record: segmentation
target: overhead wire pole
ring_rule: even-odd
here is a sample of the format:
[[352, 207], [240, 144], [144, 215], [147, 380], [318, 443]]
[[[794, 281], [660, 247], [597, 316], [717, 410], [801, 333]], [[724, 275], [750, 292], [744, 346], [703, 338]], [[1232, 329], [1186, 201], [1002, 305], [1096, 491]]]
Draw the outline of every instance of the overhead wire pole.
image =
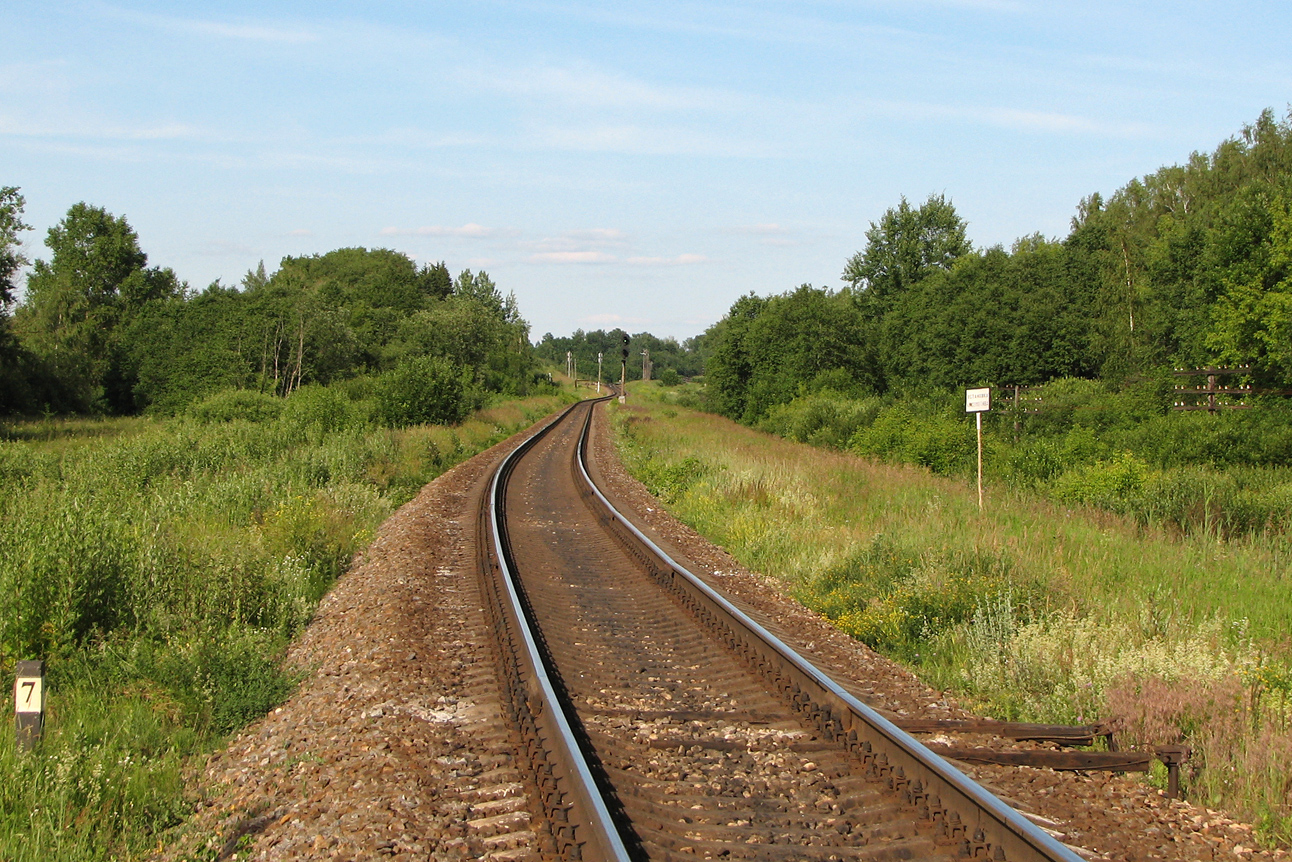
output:
[[596, 389], [598, 396], [601, 392], [602, 374], [602, 353], [598, 351], [598, 368], [597, 389]]

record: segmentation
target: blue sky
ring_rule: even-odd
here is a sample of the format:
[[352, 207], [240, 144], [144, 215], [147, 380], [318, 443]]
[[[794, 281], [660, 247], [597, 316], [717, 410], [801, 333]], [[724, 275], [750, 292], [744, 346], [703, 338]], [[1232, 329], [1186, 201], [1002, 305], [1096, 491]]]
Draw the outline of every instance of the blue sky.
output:
[[951, 198], [980, 247], [1035, 233], [1062, 237], [1080, 198], [1213, 148], [1269, 107], [1282, 117], [1292, 99], [1292, 3], [1037, 3], [1030, 0], [889, 0], [803, 3], [355, 2], [85, 2], [7, 0], [0, 8], [0, 185], [18, 185], [27, 199], [28, 255], [45, 257], [44, 232], [80, 199], [128, 217], [152, 263], [172, 267], [196, 289], [218, 278], [233, 284], [262, 259], [272, 272], [281, 258], [348, 246], [391, 247], [420, 260], [488, 270], [502, 289], [514, 291], [535, 335], [618, 326], [684, 338], [706, 329], [744, 292], [777, 293], [806, 282], [836, 288], [846, 259], [863, 246], [865, 229], [904, 194], [915, 203], [936, 192]]

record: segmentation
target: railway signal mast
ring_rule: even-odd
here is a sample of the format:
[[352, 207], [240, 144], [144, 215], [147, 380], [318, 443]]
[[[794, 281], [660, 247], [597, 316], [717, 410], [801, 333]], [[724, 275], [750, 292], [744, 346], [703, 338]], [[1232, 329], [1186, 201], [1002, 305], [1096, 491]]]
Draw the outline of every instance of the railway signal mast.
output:
[[629, 353], [629, 336], [625, 333], [622, 339], [621, 366], [621, 388], [619, 398], [620, 403], [625, 403], [626, 399], [626, 366]]

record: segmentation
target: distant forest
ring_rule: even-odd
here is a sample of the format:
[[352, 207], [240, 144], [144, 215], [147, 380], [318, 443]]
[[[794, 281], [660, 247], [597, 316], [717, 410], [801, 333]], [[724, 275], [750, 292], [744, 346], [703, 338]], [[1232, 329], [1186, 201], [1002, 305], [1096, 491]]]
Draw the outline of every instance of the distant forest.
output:
[[443, 262], [419, 268], [407, 257], [394, 251], [345, 248], [321, 255], [285, 258], [271, 276], [262, 264], [235, 288], [215, 282], [200, 292], [191, 290], [170, 270], [150, 266], [127, 219], [86, 203], [76, 203], [46, 237], [50, 259], [36, 261], [27, 279], [25, 298], [12, 311], [17, 273], [28, 263], [19, 252], [24, 200], [16, 187], [0, 189], [0, 413], [173, 414], [223, 390], [247, 390], [284, 397], [305, 386], [351, 382], [356, 400], [376, 394], [383, 413], [395, 423], [456, 420], [489, 393], [521, 395], [548, 384], [539, 372], [514, 296], [504, 296], [485, 272], [463, 271], [454, 279]]
[[[703, 336], [692, 337], [680, 343], [674, 338], [659, 338], [647, 332], [631, 334], [622, 329], [616, 328], [609, 331], [599, 330], [588, 332], [578, 329], [569, 337], [556, 337], [546, 332], [535, 348], [535, 354], [540, 358], [563, 368], [568, 354], [575, 360], [575, 369], [580, 379], [595, 379], [598, 371], [598, 355], [602, 356], [601, 367], [602, 379], [608, 382], [617, 382], [623, 369], [629, 381], [643, 378], [643, 362], [649, 357], [653, 378], [669, 381], [675, 378], [690, 378], [702, 375], [704, 367]], [[626, 370], [621, 368], [625, 337], [629, 338]]]
[[926, 393], [966, 386], [1035, 384], [1062, 377], [1097, 378], [1112, 385], [1167, 374], [1173, 366], [1250, 366], [1247, 382], [1271, 388], [1292, 387], [1292, 115], [1281, 121], [1268, 111], [1210, 154], [1195, 152], [1186, 162], [1132, 181], [1106, 199], [1095, 193], [1079, 202], [1068, 236], [1056, 240], [1036, 234], [1019, 239], [1010, 247], [974, 248], [951, 201], [937, 194], [917, 205], [903, 199], [869, 227], [864, 248], [845, 263], [841, 291], [804, 286], [777, 296], [742, 296], [703, 337], [710, 407], [734, 418], [753, 423], [797, 396], [827, 390], [853, 395]]

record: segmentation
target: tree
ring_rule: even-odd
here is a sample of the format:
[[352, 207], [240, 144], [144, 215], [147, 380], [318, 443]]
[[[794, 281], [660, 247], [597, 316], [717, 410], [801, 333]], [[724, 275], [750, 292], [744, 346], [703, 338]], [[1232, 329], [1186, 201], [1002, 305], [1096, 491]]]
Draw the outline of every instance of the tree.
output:
[[170, 269], [146, 268], [147, 257], [140, 248], [137, 236], [126, 220], [83, 202], [73, 205], [60, 223], [49, 230], [45, 243], [52, 253], [50, 262], [37, 261], [28, 280], [26, 298], [15, 316], [15, 328], [27, 346], [48, 364], [84, 409], [102, 409], [114, 412], [132, 412], [131, 384], [117, 335], [118, 326], [150, 302], [182, 296], [185, 288]]
[[912, 209], [904, 195], [898, 207], [888, 209], [877, 223], [872, 222], [866, 233], [867, 246], [847, 261], [842, 277], [852, 288], [859, 302], [873, 317], [881, 315], [893, 298], [935, 271], [949, 269], [956, 260], [973, 249], [966, 235], [967, 224], [958, 216], [953, 205], [941, 195], [931, 195], [918, 209]]
[[6, 314], [8, 305], [13, 301], [13, 293], [17, 272], [28, 262], [21, 250], [20, 232], [32, 229], [22, 221], [25, 200], [16, 187], [0, 187], [0, 315]]
[[445, 263], [441, 261], [433, 265], [424, 267], [419, 274], [419, 285], [424, 295], [429, 299], [445, 299], [453, 293], [453, 280]]
[[0, 187], [0, 414], [14, 412], [31, 406], [29, 375], [25, 368], [27, 358], [10, 332], [9, 321], [9, 305], [13, 302], [17, 275], [27, 261], [21, 250], [20, 232], [31, 229], [21, 220], [25, 202], [17, 187]]
[[751, 294], [738, 299], [727, 316], [706, 334], [713, 347], [705, 369], [711, 406], [719, 412], [747, 423], [758, 421], [773, 406], [788, 402], [801, 393], [843, 387], [851, 393], [867, 393], [882, 390], [882, 381], [871, 345], [869, 325], [847, 293], [834, 293], [804, 285], [793, 291], [763, 299]]

